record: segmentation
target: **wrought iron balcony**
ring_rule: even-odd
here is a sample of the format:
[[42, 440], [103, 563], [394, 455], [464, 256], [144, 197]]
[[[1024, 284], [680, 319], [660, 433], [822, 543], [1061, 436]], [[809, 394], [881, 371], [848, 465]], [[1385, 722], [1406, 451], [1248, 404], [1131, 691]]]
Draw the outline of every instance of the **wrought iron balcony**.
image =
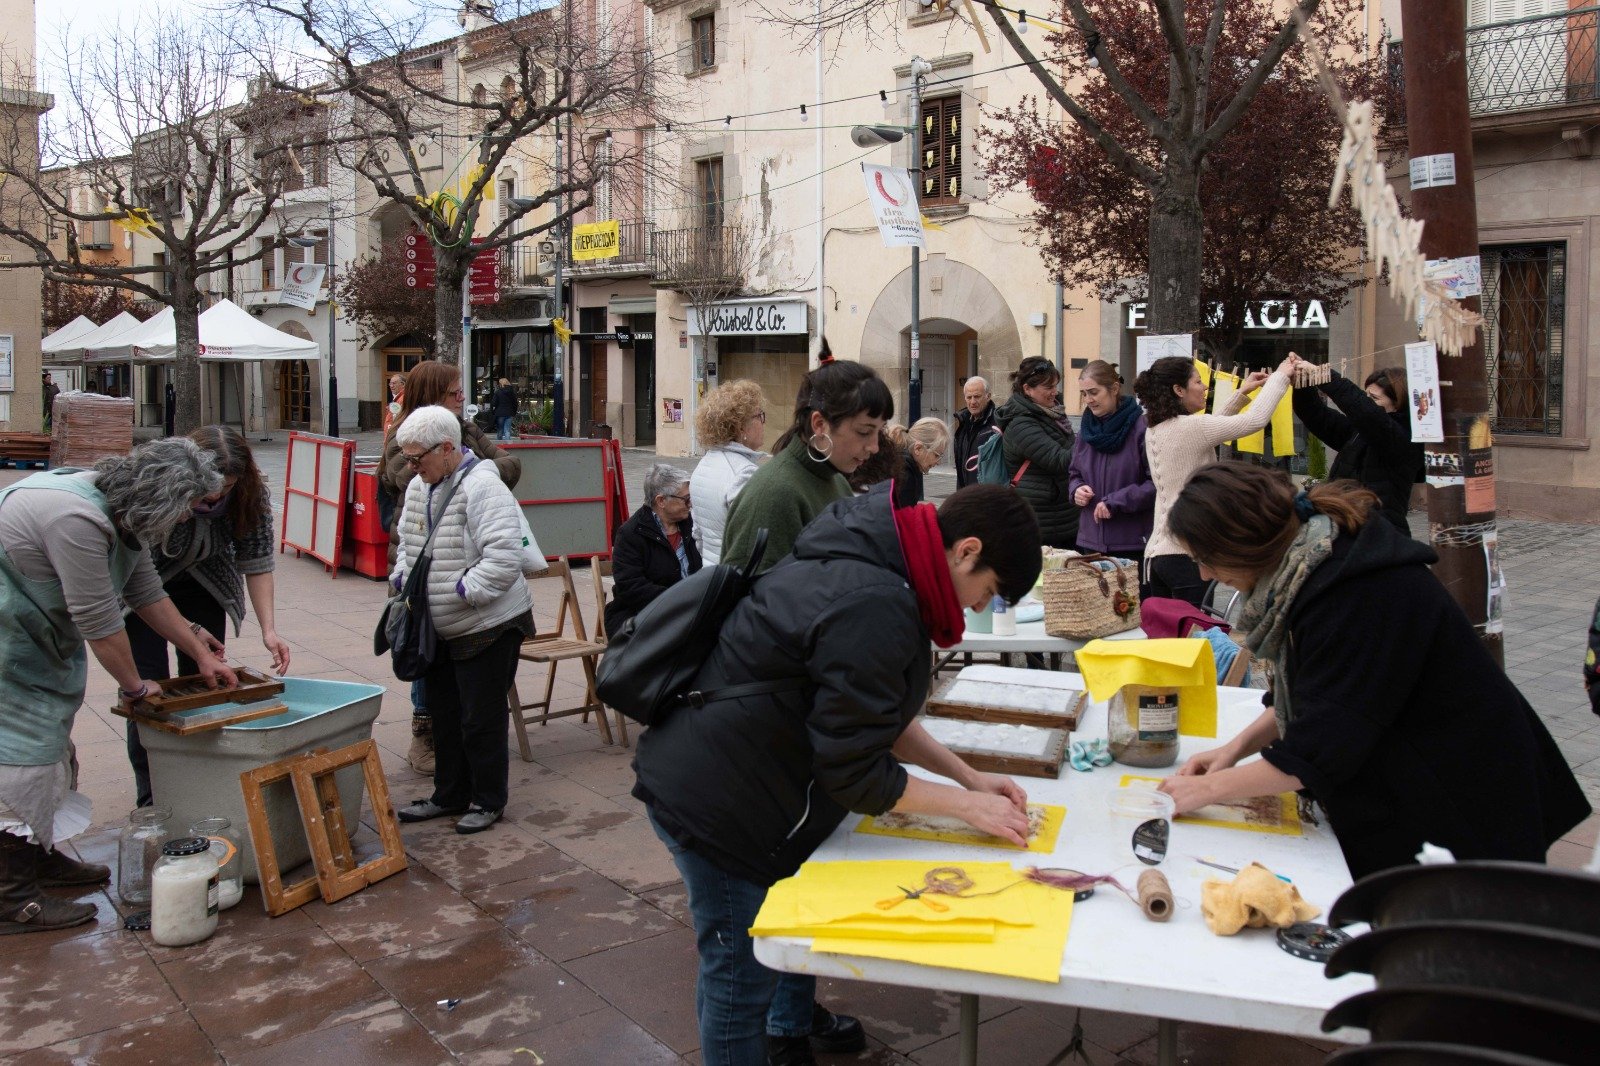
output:
[[[1469, 28], [1466, 32], [1469, 109], [1474, 118], [1544, 109], [1592, 106], [1600, 102], [1600, 68], [1597, 64], [1597, 25], [1600, 21], [1600, 6], [1587, 7]], [[1404, 53], [1401, 40], [1388, 45], [1388, 74], [1393, 95], [1390, 122], [1404, 125]]]
[[539, 252], [539, 240], [525, 240], [503, 250], [504, 258], [502, 266], [506, 279], [505, 283], [514, 289], [543, 288], [553, 284], [554, 255]]
[[652, 245], [656, 232], [654, 222], [641, 220], [619, 222], [619, 255], [610, 258], [583, 261], [567, 260], [566, 270], [573, 278], [634, 276], [651, 273], [652, 268]]
[[710, 288], [732, 293], [742, 289], [744, 281], [744, 260], [748, 242], [746, 232], [736, 225], [655, 231], [653, 245], [653, 286], [681, 290]]

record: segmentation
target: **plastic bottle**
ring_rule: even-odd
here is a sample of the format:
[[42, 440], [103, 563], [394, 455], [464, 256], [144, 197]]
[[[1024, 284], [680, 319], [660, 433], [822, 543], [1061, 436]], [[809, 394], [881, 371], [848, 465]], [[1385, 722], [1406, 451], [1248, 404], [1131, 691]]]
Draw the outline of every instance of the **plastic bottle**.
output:
[[993, 634], [997, 636], [1014, 636], [1017, 632], [1017, 625], [1015, 611], [1001, 596], [997, 595], [992, 600], [991, 609]]

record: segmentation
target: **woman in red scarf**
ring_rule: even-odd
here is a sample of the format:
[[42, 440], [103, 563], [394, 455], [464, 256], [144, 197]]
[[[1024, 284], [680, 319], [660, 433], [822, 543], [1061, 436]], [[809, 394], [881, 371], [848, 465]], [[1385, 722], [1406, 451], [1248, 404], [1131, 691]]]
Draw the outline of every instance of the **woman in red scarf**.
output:
[[[974, 771], [914, 721], [929, 692], [932, 644], [948, 648], [963, 636], [962, 606], [982, 608], [997, 594], [1014, 603], [1033, 586], [1040, 569], [1040, 531], [1030, 506], [1007, 486], [964, 487], [936, 510], [926, 503], [896, 510], [886, 483], [864, 496], [833, 502], [800, 532], [790, 556], [759, 579], [723, 625], [717, 646], [694, 682], [702, 692], [791, 677], [800, 683], [781, 692], [720, 700], [674, 713], [644, 733], [637, 748], [635, 790], [685, 878], [701, 957], [698, 996], [702, 1054], [707, 1064], [809, 1063], [813, 1050], [856, 1051], [866, 1044], [859, 1022], [814, 1005], [814, 978], [773, 973], [755, 961], [748, 931], [771, 883], [791, 875], [850, 812], [877, 814], [890, 811], [951, 816], [1020, 846], [1027, 831], [1025, 791], [1009, 778]], [[909, 775], [904, 764], [921, 767], [943, 780]]]

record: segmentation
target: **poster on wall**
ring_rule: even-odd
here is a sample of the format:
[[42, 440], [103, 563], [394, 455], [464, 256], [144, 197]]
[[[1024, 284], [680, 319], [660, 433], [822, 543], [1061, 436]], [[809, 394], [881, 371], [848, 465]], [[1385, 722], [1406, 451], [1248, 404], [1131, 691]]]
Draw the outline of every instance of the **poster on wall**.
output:
[[676, 424], [683, 422], [683, 403], [682, 399], [663, 398], [663, 424]]
[[1500, 562], [1497, 531], [1492, 530], [1484, 534], [1483, 541], [1486, 560], [1486, 634], [1503, 633], [1503, 616], [1506, 582]]
[[1152, 335], [1147, 334], [1136, 337], [1136, 373], [1141, 373], [1148, 369], [1159, 358], [1174, 356], [1190, 360], [1193, 356], [1193, 338], [1191, 334], [1164, 335]]
[[1442, 410], [1440, 401], [1437, 350], [1433, 342], [1419, 342], [1405, 345], [1406, 368], [1410, 394], [1409, 403], [1412, 438], [1415, 442], [1438, 443], [1444, 441]]
[[6, 334], [0, 334], [0, 392], [12, 393], [15, 389], [14, 344], [14, 335]]
[[1467, 444], [1463, 465], [1465, 491], [1464, 508], [1469, 515], [1492, 514], [1495, 510], [1495, 489], [1492, 436], [1486, 416], [1474, 416], [1464, 434]]

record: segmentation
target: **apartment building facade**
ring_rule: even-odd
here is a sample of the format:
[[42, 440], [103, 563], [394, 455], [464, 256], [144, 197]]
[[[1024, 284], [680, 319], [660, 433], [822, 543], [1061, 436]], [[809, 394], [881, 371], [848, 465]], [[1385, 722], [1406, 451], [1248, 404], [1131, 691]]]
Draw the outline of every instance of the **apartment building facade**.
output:
[[[0, 430], [39, 431], [43, 416], [40, 355], [41, 323], [41, 287], [39, 274], [35, 270], [0, 269]], [[54, 105], [51, 97], [36, 91], [35, 58], [35, 17], [33, 0], [0, 0], [0, 121], [37, 154], [39, 116]], [[31, 260], [34, 256], [22, 243], [0, 236], [0, 256], [5, 262]]]
[[[963, 379], [981, 373], [999, 394], [1009, 390], [1007, 376], [1025, 355], [1092, 357], [1098, 345], [1097, 322], [1090, 313], [1068, 313], [1059, 339], [1055, 330], [1057, 290], [1025, 232], [1026, 194], [993, 190], [976, 151], [980, 131], [998, 109], [1040, 93], [1014, 53], [991, 32], [986, 45], [966, 22], [909, 0], [897, 5], [896, 47], [851, 35], [827, 38], [819, 65], [813, 39], [775, 24], [758, 4], [727, 0], [649, 0], [658, 55], [673, 57], [666, 92], [681, 120], [656, 133], [655, 326], [657, 450], [664, 455], [688, 454], [695, 446], [690, 430], [697, 399], [719, 382], [744, 377], [761, 383], [769, 404], [768, 444], [785, 428], [800, 379], [814, 362], [822, 334], [839, 358], [859, 359], [878, 370], [895, 394], [897, 419], [907, 419], [910, 368], [911, 258], [907, 248], [884, 248], [868, 205], [861, 162], [911, 167], [922, 157], [920, 208], [931, 223], [920, 270], [921, 414], [948, 419], [959, 407]], [[913, 55], [928, 61], [916, 138], [869, 150], [851, 144], [851, 127], [860, 123], [912, 127]], [[1065, 301], [1078, 308], [1094, 306], [1090, 295], [1068, 292]]]

